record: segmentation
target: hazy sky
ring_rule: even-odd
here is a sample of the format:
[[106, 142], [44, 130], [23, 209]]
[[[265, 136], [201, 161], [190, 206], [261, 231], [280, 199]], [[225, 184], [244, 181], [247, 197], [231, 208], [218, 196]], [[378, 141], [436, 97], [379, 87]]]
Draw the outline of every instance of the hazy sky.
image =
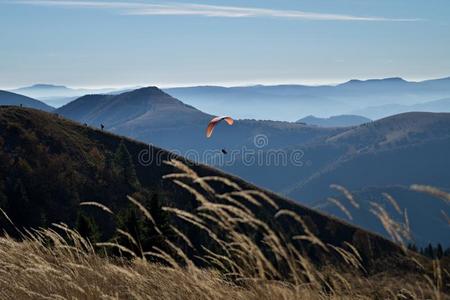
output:
[[38, 83], [50, 83], [89, 87], [100, 86], [155, 85], [166, 86], [200, 84], [217, 84], [234, 85], [254, 83], [315, 83], [343, 81], [353, 78], [374, 78], [400, 76], [410, 79], [418, 79], [450, 76], [450, 0], [248, 0], [137, 1], [40, 1], [0, 0], [0, 88], [8, 88]]

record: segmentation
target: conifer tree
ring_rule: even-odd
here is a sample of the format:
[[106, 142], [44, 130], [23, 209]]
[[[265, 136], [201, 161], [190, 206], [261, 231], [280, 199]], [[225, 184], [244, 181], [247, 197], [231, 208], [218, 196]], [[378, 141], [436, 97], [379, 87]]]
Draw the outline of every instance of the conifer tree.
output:
[[441, 259], [443, 257], [444, 253], [441, 243], [440, 245], [440, 242], [437, 246], [436, 253], [436, 257], [437, 259]]
[[119, 242], [137, 253], [142, 254], [141, 252], [152, 251], [153, 247], [157, 247], [163, 250], [166, 245], [164, 241], [165, 237], [170, 237], [171, 233], [168, 214], [162, 210], [162, 204], [157, 194], [152, 194], [147, 191], [142, 191], [133, 195], [133, 197], [143, 205], [150, 213], [158, 228], [162, 233], [162, 235], [157, 231], [153, 222], [146, 218], [141, 211], [132, 204], [131, 204], [124, 210], [118, 214], [117, 222], [118, 228], [129, 233], [138, 245], [123, 236], [118, 236]]
[[94, 219], [93, 218], [88, 216], [84, 213], [80, 211], [77, 216], [76, 224], [76, 228], [82, 237], [86, 238], [93, 243], [99, 241], [100, 237], [100, 232], [98, 227]]
[[425, 250], [425, 255], [429, 257], [430, 258], [434, 259], [434, 251], [432, 246], [430, 242]]
[[114, 167], [119, 176], [123, 178], [126, 183], [132, 188], [136, 190], [139, 188], [140, 184], [138, 179], [136, 173], [132, 158], [124, 142], [122, 140], [115, 153], [114, 158]]
[[23, 184], [21, 179], [18, 179], [15, 184], [13, 188], [12, 196], [8, 200], [9, 211], [11, 211], [11, 216], [13, 220], [19, 224], [26, 226], [34, 225], [33, 222], [33, 216], [30, 211], [30, 202], [25, 188]]

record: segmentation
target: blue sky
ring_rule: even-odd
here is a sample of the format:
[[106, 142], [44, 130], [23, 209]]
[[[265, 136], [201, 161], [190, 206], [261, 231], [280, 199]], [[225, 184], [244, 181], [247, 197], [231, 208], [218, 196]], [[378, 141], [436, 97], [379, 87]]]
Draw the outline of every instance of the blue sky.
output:
[[338, 82], [354, 78], [376, 78], [398, 76], [415, 80], [450, 76], [450, 4], [448, 0], [281, 0], [173, 1], [110, 1], [92, 0], [80, 1], [0, 0], [0, 88], [8, 88], [38, 83], [50, 83], [81, 87], [96, 87], [142, 85], [172, 86], [206, 84], [241, 85], [256, 83], [315, 83]]

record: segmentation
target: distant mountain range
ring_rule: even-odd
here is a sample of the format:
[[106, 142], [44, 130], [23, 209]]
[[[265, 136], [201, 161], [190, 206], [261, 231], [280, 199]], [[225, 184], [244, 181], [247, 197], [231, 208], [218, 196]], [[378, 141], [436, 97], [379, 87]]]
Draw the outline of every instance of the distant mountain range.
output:
[[[263, 85], [232, 87], [212, 86], [177, 87], [164, 89], [166, 93], [202, 111], [217, 115], [229, 115], [239, 119], [296, 121], [301, 117], [312, 115], [320, 117], [329, 117], [339, 115], [359, 115], [374, 120], [398, 113], [416, 111], [439, 112], [450, 112], [450, 103], [444, 99], [450, 99], [450, 77], [417, 82], [409, 81], [396, 77], [391, 78], [362, 80], [354, 79], [344, 83], [336, 85], [309, 86], [305, 85]], [[37, 84], [32, 86], [20, 88], [10, 91], [43, 101], [52, 107], [60, 107], [84, 95], [101, 94], [117, 95], [137, 88], [129, 88], [115, 89], [111, 88], [97, 89], [71, 88], [62, 85], [42, 84]]]
[[110, 94], [119, 93], [129, 89], [104, 88], [100, 89], [70, 88], [62, 85], [44, 84], [36, 84], [31, 86], [23, 87], [16, 89], [10, 91], [13, 92], [40, 100], [54, 107], [59, 107], [74, 100], [79, 97], [84, 95], [93, 94]]
[[45, 111], [52, 111], [54, 108], [42, 102], [32, 98], [18, 94], [6, 91], [4, 91], [0, 90], [0, 105], [11, 105], [20, 106], [38, 109]]
[[342, 127], [359, 125], [370, 122], [373, 120], [361, 116], [355, 115], [346, 115], [332, 116], [328, 118], [319, 118], [311, 115], [301, 119], [296, 122], [298, 123], [302, 123], [310, 125], [314, 125], [324, 127]]
[[92, 94], [107, 93], [112, 92], [116, 89], [76, 89], [67, 87], [62, 85], [44, 84], [35, 84], [35, 85], [19, 88], [11, 91], [31, 97], [37, 98], [60, 97], [68, 97], [81, 96], [87, 94]]
[[[364, 110], [369, 107], [384, 105], [413, 105], [418, 103], [427, 102], [450, 97], [450, 77], [447, 78], [414, 82], [404, 80], [400, 78], [393, 78], [364, 80], [351, 80], [345, 83], [334, 86], [326, 85], [320, 86], [288, 85], [233, 87], [228, 88], [217, 86], [203, 86], [165, 89], [166, 92], [186, 103], [208, 112], [216, 114], [228, 114], [240, 118], [269, 119], [294, 121], [303, 115], [330, 116], [342, 114], [356, 114], [373, 119], [393, 115], [389, 108], [379, 110], [376, 114]], [[450, 111], [450, 107], [446, 106], [446, 111]]]
[[389, 104], [378, 106], [370, 106], [363, 109], [357, 110], [353, 113], [369, 116], [374, 119], [378, 119], [386, 116], [386, 112], [393, 114], [397, 114], [407, 112], [420, 112], [418, 111], [427, 112], [450, 112], [450, 98], [446, 98], [444, 99], [436, 100], [427, 102], [419, 103], [411, 105], [393, 104]]
[[[450, 113], [406, 113], [351, 127], [321, 127], [296, 123], [269, 121], [237, 120], [234, 126], [219, 124], [211, 139], [205, 138], [205, 126], [212, 116], [183, 103], [155, 87], [149, 87], [116, 95], [96, 95], [84, 96], [57, 110], [58, 114], [98, 128], [102, 123], [107, 130], [175, 151], [192, 159], [209, 163], [258, 185], [286, 195], [310, 206], [319, 206], [330, 196], [336, 197], [341, 195], [328, 187], [332, 184], [340, 184], [362, 196], [361, 202], [369, 203], [369, 194], [359, 192], [367, 188], [377, 188], [378, 194], [397, 185], [400, 191], [406, 191], [411, 184], [428, 184], [450, 190], [450, 161], [447, 153], [450, 148]], [[431, 231], [435, 227], [421, 228], [416, 239], [421, 245], [431, 242], [441, 241], [441, 231]], [[417, 221], [411, 220], [411, 225], [418, 226], [419, 219], [426, 217], [417, 204], [402, 200], [403, 204], [410, 214], [417, 217]], [[360, 217], [354, 217], [354, 223], [386, 235], [379, 226], [372, 226], [375, 221], [359, 223]], [[425, 195], [416, 195], [417, 201], [426, 201]], [[436, 209], [449, 210], [444, 204], [437, 204]], [[408, 196], [410, 192], [396, 192], [396, 195]], [[225, 149], [228, 154], [223, 154], [220, 149]], [[437, 222], [445, 222], [437, 216]]]

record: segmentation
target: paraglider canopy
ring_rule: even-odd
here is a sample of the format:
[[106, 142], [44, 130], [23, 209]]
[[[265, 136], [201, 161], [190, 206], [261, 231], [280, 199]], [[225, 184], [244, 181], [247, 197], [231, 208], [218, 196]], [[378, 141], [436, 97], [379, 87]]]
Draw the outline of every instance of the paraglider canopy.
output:
[[220, 117], [216, 117], [211, 120], [208, 124], [207, 128], [206, 129], [206, 137], [209, 138], [211, 137], [213, 131], [217, 124], [223, 120], [225, 120], [229, 125], [233, 125], [234, 121], [231, 117], [226, 116], [222, 116]]

